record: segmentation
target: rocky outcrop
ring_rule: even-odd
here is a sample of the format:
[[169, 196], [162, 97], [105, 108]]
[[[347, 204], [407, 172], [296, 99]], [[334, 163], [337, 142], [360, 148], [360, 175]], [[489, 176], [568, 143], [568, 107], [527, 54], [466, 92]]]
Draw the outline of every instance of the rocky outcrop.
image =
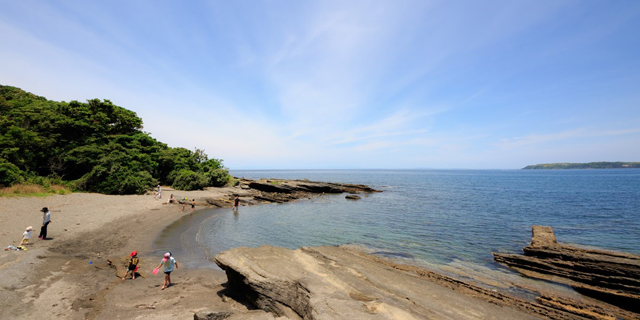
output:
[[[233, 206], [235, 194], [240, 197], [240, 205], [253, 205], [263, 203], [282, 203], [291, 202], [300, 199], [308, 199], [326, 194], [332, 194], [345, 193], [356, 194], [382, 192], [364, 185], [317, 182], [306, 180], [291, 180], [273, 179], [253, 180], [241, 178], [236, 187], [224, 188], [224, 196], [206, 197], [197, 200], [197, 205], [207, 205], [222, 208], [228, 208]], [[188, 205], [191, 203], [182, 199], [177, 201], [182, 204], [183, 202]], [[210, 188], [211, 191], [216, 188]]]
[[276, 193], [284, 193], [288, 194], [297, 192], [323, 194], [324, 193], [355, 193], [353, 194], [380, 192], [379, 191], [364, 185], [334, 183], [320, 182], [316, 182], [305, 180], [279, 180], [269, 179], [271, 180], [249, 181], [248, 186], [253, 189], [265, 192]]
[[291, 193], [296, 190], [291, 186], [287, 184], [283, 184], [278, 182], [270, 182], [272, 181], [263, 182], [259, 181], [249, 182], [249, 188], [253, 189], [266, 192], [277, 193]]
[[345, 184], [335, 183], [316, 182], [305, 180], [280, 180], [270, 179], [261, 181], [245, 180], [241, 181], [241, 186], [246, 186], [253, 191], [253, 199], [260, 202], [270, 202], [281, 203], [290, 202], [299, 199], [306, 198], [310, 198], [317, 194], [321, 195], [326, 193], [328, 194], [349, 193], [354, 194], [382, 192], [364, 185]]
[[558, 243], [551, 227], [533, 226], [532, 231], [533, 235], [531, 244], [523, 249], [525, 255], [493, 253], [495, 260], [516, 269], [529, 276], [550, 280], [567, 284], [573, 287], [576, 291], [613, 304], [636, 313], [640, 312], [640, 256], [629, 254], [579, 248]]
[[[269, 246], [264, 246], [257, 248], [237, 248], [222, 252], [214, 260], [227, 274], [229, 287], [240, 292], [258, 308], [289, 319], [515, 319], [537, 319], [541, 316], [548, 319], [585, 319], [574, 314], [539, 304], [505, 296], [490, 290], [483, 289], [442, 276], [436, 282], [431, 273], [421, 274], [383, 263], [372, 257], [356, 253], [340, 247], [305, 247], [294, 250]], [[465, 290], [472, 290], [474, 296], [461, 293]]]

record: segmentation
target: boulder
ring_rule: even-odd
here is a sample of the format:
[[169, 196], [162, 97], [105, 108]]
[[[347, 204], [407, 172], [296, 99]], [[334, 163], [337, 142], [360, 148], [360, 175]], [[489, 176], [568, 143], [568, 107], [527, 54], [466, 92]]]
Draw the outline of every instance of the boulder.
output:
[[348, 195], [344, 197], [349, 200], [359, 200], [362, 198], [356, 195]]

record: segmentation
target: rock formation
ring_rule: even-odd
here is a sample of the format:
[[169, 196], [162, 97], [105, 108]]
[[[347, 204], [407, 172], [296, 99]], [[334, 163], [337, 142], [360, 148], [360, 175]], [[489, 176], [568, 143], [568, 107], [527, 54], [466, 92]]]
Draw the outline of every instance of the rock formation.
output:
[[618, 306], [636, 313], [640, 312], [640, 256], [629, 254], [579, 248], [558, 243], [551, 227], [539, 226], [532, 226], [533, 235], [531, 245], [523, 248], [524, 255], [492, 253], [497, 262], [505, 264], [529, 276], [550, 280], [567, 284], [573, 287], [578, 292]]
[[[239, 291], [258, 308], [272, 313], [276, 316], [292, 319], [515, 319], [585, 319], [580, 316], [540, 304], [510, 297], [432, 273], [422, 274], [411, 271], [410, 267], [404, 270], [391, 263], [381, 263], [378, 259], [338, 247], [304, 247], [294, 250], [269, 246], [256, 248], [241, 247], [225, 251], [216, 256], [215, 261], [227, 274], [229, 287]], [[469, 295], [465, 291], [474, 292]]]
[[225, 198], [216, 198], [210, 197], [204, 199], [208, 205], [219, 207], [232, 207], [234, 195], [237, 194], [241, 197], [241, 203], [248, 205], [273, 202], [274, 203], [284, 203], [294, 201], [298, 199], [310, 198], [324, 194], [332, 194], [347, 193], [356, 194], [382, 192], [364, 185], [335, 183], [317, 182], [306, 180], [296, 180], [266, 179], [257, 181], [248, 179], [241, 179], [236, 192], [230, 192]]

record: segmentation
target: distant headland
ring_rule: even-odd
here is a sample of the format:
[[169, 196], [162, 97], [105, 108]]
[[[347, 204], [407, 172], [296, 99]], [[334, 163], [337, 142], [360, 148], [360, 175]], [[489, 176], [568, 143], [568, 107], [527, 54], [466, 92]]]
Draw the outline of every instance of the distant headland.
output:
[[554, 163], [544, 164], [528, 165], [522, 169], [607, 169], [630, 168], [640, 168], [640, 162], [592, 162], [588, 163]]

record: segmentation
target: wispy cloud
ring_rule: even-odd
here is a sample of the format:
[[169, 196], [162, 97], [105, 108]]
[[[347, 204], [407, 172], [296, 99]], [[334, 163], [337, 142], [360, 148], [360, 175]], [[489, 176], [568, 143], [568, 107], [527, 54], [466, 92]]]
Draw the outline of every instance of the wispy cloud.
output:
[[0, 51], [0, 83], [14, 85], [55, 100], [106, 98], [138, 113], [153, 136], [174, 146], [204, 149], [233, 168], [390, 167], [514, 167], [544, 158], [597, 158], [599, 149], [622, 158], [638, 155], [627, 146], [640, 132], [633, 120], [640, 118], [639, 108], [640, 45], [631, 40], [640, 26], [640, 5], [627, 3], [611, 6], [599, 3], [552, 2], [462, 3], [443, 1], [320, 1], [280, 3], [254, 1], [249, 4], [234, 2], [181, 3], [142, 1], [100, 2], [75, 1], [35, 3], [27, 1], [6, 2], [0, 12], [0, 41], [10, 49]]

